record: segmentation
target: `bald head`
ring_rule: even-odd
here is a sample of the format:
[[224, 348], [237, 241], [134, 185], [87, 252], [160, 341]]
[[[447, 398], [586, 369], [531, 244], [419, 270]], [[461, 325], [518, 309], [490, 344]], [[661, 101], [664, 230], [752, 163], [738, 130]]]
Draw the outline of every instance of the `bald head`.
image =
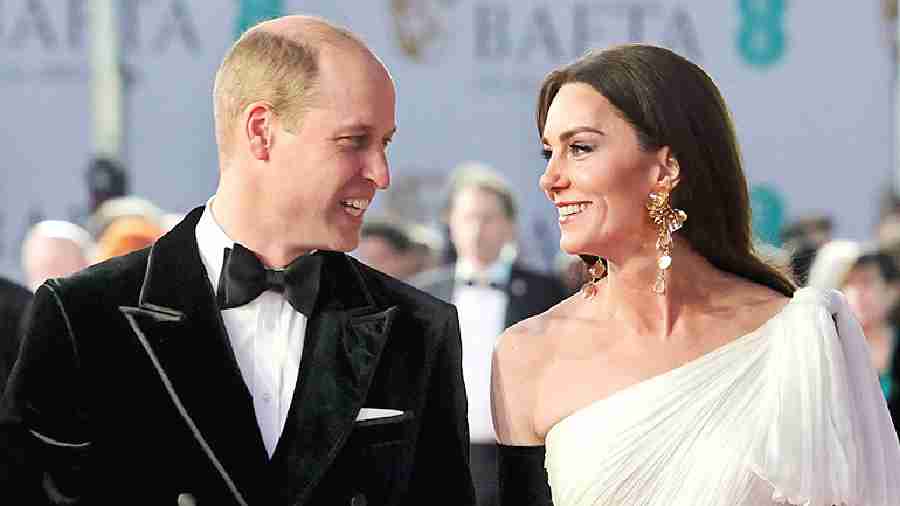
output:
[[63, 221], [50, 220], [40, 222], [30, 228], [22, 245], [22, 263], [27, 279], [28, 286], [34, 291], [45, 279], [67, 276], [88, 266], [93, 242], [88, 232], [76, 224]]
[[239, 121], [245, 108], [255, 102], [266, 102], [287, 126], [296, 126], [305, 110], [316, 101], [321, 60], [352, 56], [378, 61], [362, 41], [351, 32], [318, 17], [291, 15], [260, 23], [243, 34], [227, 53], [216, 75], [214, 91], [214, 109], [217, 141], [221, 157], [230, 155], [234, 129], [239, 126]]

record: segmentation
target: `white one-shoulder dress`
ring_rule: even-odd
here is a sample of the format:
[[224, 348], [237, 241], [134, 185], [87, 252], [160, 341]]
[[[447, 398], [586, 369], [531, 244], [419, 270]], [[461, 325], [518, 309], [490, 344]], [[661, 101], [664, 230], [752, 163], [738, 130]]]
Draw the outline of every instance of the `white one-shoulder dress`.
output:
[[862, 332], [840, 292], [806, 288], [798, 290], [791, 301], [762, 327], [680, 367], [634, 385], [576, 411], [553, 426], [546, 436], [546, 466], [555, 506], [748, 506], [784, 504], [819, 506], [900, 506], [900, 448]]

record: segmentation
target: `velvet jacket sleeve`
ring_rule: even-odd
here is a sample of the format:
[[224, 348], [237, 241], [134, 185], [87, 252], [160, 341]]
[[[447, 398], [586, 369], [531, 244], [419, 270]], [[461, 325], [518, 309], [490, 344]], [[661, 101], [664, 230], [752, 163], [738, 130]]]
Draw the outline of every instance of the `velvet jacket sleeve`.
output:
[[28, 504], [80, 504], [81, 488], [87, 480], [91, 442], [87, 416], [82, 399], [84, 388], [81, 381], [78, 351], [63, 305], [52, 281], [40, 287], [36, 295], [29, 325], [25, 332], [20, 355], [9, 381], [0, 409], [0, 431], [8, 450], [0, 467], [0, 503], [26, 500]]
[[475, 504], [474, 488], [469, 467], [469, 435], [467, 417], [467, 399], [463, 381], [461, 340], [457, 312], [452, 309], [438, 339], [426, 395], [421, 431], [416, 447], [415, 463], [413, 468], [407, 505], [438, 504], [466, 506]]

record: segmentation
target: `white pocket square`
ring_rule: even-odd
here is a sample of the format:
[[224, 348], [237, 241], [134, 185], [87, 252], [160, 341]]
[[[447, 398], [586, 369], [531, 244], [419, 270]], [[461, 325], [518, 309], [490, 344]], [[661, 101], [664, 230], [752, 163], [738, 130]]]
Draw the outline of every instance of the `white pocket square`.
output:
[[356, 422], [377, 419], [400, 416], [404, 414], [404, 411], [392, 409], [376, 408], [362, 408], [356, 418]]

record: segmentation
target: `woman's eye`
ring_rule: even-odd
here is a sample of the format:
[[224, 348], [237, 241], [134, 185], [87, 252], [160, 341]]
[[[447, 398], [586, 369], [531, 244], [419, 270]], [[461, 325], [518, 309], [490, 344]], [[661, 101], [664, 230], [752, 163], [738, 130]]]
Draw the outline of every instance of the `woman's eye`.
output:
[[592, 147], [582, 144], [571, 144], [569, 148], [572, 153], [577, 156], [592, 152]]
[[545, 160], [549, 161], [552, 156], [552, 152], [550, 149], [544, 148], [541, 151], [541, 155]]

